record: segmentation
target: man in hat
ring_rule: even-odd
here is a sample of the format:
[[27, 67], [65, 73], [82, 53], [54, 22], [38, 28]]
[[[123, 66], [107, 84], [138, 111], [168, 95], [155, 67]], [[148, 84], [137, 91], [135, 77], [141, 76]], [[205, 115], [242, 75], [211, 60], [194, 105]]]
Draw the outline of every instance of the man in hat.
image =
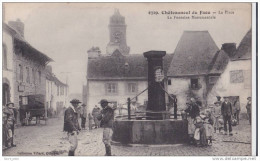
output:
[[10, 102], [8, 103], [7, 103], [5, 108], [3, 110], [3, 114], [5, 115], [5, 119], [6, 125], [8, 129], [8, 131], [9, 141], [6, 142], [6, 146], [8, 147], [8, 143], [11, 143], [12, 148], [13, 147], [17, 146], [14, 143], [13, 138], [14, 140], [14, 128], [16, 121], [16, 110], [14, 106], [14, 103]]
[[70, 156], [74, 156], [76, 148], [77, 148], [78, 143], [77, 136], [80, 130], [80, 128], [78, 120], [78, 114], [76, 110], [78, 107], [79, 103], [82, 103], [79, 100], [75, 99], [69, 102], [73, 105], [66, 109], [64, 116], [64, 131], [66, 131], [68, 135], [69, 143], [70, 141], [70, 147], [68, 155]]
[[248, 97], [247, 99], [248, 101], [246, 106], [247, 112], [248, 117], [250, 125], [251, 125], [251, 97]]
[[97, 118], [97, 119], [101, 121], [100, 126], [104, 128], [103, 133], [103, 143], [105, 144], [106, 156], [111, 156], [111, 138], [113, 133], [112, 129], [114, 118], [114, 109], [107, 105], [111, 102], [109, 102], [105, 99], [102, 99], [100, 102], [102, 108], [101, 112]]
[[82, 108], [80, 116], [81, 118], [81, 125], [82, 129], [85, 129], [86, 118], [87, 116], [86, 109], [86, 105], [84, 104], [82, 104]]
[[232, 112], [232, 105], [229, 101], [229, 98], [228, 97], [224, 97], [224, 102], [222, 104], [221, 109], [221, 113], [223, 117], [224, 123], [224, 129], [225, 133], [223, 134], [227, 135], [227, 124], [228, 122], [229, 130], [229, 135], [233, 135], [232, 132], [231, 117], [233, 113]]

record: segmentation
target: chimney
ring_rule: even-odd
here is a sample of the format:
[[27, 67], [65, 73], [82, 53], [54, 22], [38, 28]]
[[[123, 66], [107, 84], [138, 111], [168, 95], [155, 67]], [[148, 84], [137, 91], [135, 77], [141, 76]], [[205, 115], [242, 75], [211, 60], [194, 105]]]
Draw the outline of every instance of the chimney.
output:
[[222, 50], [223, 50], [227, 53], [229, 57], [233, 57], [235, 53], [236, 49], [236, 43], [225, 43], [223, 44], [222, 45], [221, 51]]
[[101, 56], [101, 51], [99, 47], [93, 47], [87, 51], [88, 55], [88, 58], [93, 59], [91, 58], [96, 58]]
[[47, 71], [51, 73], [52, 73], [52, 66], [51, 65], [47, 65], [46, 68]]
[[20, 19], [15, 20], [17, 21], [10, 21], [9, 20], [8, 25], [14, 29], [18, 32], [19, 32], [22, 37], [24, 37], [24, 23], [20, 21]]

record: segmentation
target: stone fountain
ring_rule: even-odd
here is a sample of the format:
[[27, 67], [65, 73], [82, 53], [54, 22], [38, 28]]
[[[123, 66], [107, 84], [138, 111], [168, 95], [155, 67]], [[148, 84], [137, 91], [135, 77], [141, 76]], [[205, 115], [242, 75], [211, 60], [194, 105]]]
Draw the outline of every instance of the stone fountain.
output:
[[112, 140], [124, 144], [173, 144], [186, 143], [188, 139], [188, 124], [187, 120], [165, 119], [164, 114], [162, 114], [166, 112], [165, 95], [164, 87], [163, 64], [162, 58], [166, 55], [165, 51], [149, 51], [144, 53], [144, 57], [147, 58], [148, 64], [148, 104], [146, 110], [146, 115], [145, 120], [116, 120], [114, 123]]

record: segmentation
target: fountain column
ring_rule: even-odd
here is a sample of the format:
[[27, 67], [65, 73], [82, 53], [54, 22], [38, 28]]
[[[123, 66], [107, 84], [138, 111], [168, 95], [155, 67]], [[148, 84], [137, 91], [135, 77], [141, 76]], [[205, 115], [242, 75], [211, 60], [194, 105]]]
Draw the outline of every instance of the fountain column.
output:
[[[142, 54], [145, 56], [143, 57], [147, 58], [148, 64], [148, 100], [147, 111], [157, 112], [160, 111], [166, 111], [165, 96], [165, 92], [163, 91], [164, 87], [164, 80], [163, 63], [162, 58], [166, 55], [166, 51], [149, 51]], [[160, 113], [146, 113], [147, 119], [150, 120], [162, 120], [164, 116]]]

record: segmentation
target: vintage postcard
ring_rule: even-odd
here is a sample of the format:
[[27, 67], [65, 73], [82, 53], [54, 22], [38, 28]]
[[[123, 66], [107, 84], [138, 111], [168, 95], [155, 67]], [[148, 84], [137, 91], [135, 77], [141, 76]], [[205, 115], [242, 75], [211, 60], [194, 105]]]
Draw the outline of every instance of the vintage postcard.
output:
[[4, 2], [2, 18], [2, 157], [39, 156], [196, 156], [256, 156], [256, 100], [253, 87], [254, 65], [256, 56], [255, 47], [255, 4], [251, 3], [65, 3], [14, 3]]

